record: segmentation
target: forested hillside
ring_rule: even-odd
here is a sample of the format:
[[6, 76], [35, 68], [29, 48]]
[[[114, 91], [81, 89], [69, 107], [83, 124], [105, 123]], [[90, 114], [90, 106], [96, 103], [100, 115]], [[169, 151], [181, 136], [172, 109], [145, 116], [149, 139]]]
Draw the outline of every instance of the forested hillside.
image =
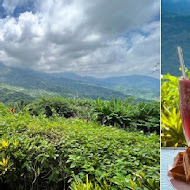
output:
[[177, 52], [176, 48], [177, 46], [181, 46], [183, 50], [184, 58], [184, 60], [186, 67], [190, 68], [190, 58], [189, 54], [190, 50], [190, 24], [189, 26], [190, 20], [190, 15], [181, 15], [174, 13], [167, 12], [163, 12], [162, 14], [162, 18], [161, 31], [162, 31], [161, 42], [162, 46], [161, 47], [161, 73], [164, 74], [170, 73], [171, 75], [180, 76], [181, 74], [179, 70], [179, 64], [177, 56]]
[[22, 97], [26, 97], [29, 99], [33, 99], [40, 96], [47, 95], [53, 95], [69, 97], [89, 98], [96, 99], [100, 96], [102, 99], [121, 98], [127, 98], [130, 96], [134, 96], [138, 101], [142, 101], [143, 99], [150, 100], [159, 100], [159, 87], [160, 83], [158, 79], [146, 76], [135, 75], [123, 77], [117, 77], [109, 78], [101, 79], [103, 78], [84, 77], [74, 74], [69, 73], [55, 74], [50, 74], [24, 69], [10, 68], [0, 63], [0, 86], [1, 98], [0, 100], [4, 102], [7, 98], [3, 96], [10, 96], [11, 94], [17, 97], [18, 93]]

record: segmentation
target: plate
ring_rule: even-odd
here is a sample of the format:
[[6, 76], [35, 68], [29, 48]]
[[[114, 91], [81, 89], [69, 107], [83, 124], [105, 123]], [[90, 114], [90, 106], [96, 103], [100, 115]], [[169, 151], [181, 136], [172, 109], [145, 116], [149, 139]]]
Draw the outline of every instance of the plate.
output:
[[172, 167], [170, 164], [168, 167], [168, 173], [167, 177], [169, 182], [170, 182], [172, 187], [176, 190], [190, 190], [190, 184], [187, 183], [183, 181], [179, 180], [176, 179], [172, 177], [170, 170], [172, 169]]

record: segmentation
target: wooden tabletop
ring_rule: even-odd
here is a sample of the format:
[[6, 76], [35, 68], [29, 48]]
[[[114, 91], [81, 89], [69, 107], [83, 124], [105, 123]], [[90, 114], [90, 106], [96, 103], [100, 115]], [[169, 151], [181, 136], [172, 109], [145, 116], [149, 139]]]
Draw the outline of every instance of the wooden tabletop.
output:
[[185, 151], [186, 148], [179, 147], [175, 148], [171, 147], [167, 147], [165, 148], [161, 148], [161, 190], [173, 190], [173, 189], [170, 184], [167, 178], [168, 166], [168, 165], [172, 165], [173, 164], [173, 160], [175, 156], [176, 156], [178, 152], [182, 152]]

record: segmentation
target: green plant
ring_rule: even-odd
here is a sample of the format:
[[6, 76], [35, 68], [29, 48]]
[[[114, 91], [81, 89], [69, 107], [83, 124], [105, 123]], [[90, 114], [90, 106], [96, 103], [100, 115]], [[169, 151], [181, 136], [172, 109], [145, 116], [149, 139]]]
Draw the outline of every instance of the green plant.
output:
[[163, 146], [175, 147], [179, 146], [181, 147], [186, 146], [185, 138], [184, 137], [182, 123], [179, 110], [178, 110], [175, 108], [174, 107], [171, 111], [166, 109], [165, 110], [165, 114], [163, 111], [161, 115], [162, 131], [161, 138], [162, 136], [162, 142]]
[[150, 133], [155, 132], [160, 133], [160, 107], [159, 102], [141, 103], [132, 104], [132, 101], [124, 100], [120, 99], [120, 100], [115, 99], [110, 101], [102, 101], [99, 97], [99, 99], [95, 101], [95, 112], [97, 117], [96, 120], [100, 122], [101, 122], [102, 125], [111, 125], [115, 126], [128, 130], [134, 129], [135, 130], [141, 130], [146, 133]]
[[[133, 179], [132, 181], [131, 175], [125, 176], [118, 176], [111, 180], [119, 185], [121, 180], [123, 184], [123, 187], [119, 186], [119, 188], [129, 190], [159, 190], [160, 188], [160, 183], [159, 179], [155, 180], [151, 179], [147, 179], [145, 173], [144, 173], [140, 171], [137, 175], [136, 173], [134, 178], [136, 181], [135, 183]], [[85, 184], [79, 177], [78, 179], [74, 176], [75, 181], [73, 182], [71, 186], [71, 190], [110, 190], [112, 189], [111, 185], [108, 185], [106, 181], [107, 180], [102, 181], [98, 181], [98, 180], [93, 183], [89, 181], [88, 176], [87, 174], [86, 176], [86, 180]], [[123, 180], [124, 178], [124, 182]]]
[[122, 99], [113, 99], [109, 101], [104, 101], [100, 98], [96, 100], [92, 100], [84, 99], [82, 100], [77, 98], [73, 99], [72, 98], [54, 97], [45, 97], [35, 101], [27, 106], [27, 109], [31, 115], [39, 116], [39, 114], [43, 114], [50, 117], [55, 115], [68, 118], [68, 117], [79, 118], [83, 120], [99, 122], [101, 125], [112, 126], [110, 125], [120, 128], [122, 128], [128, 131], [135, 131], [139, 130], [148, 133], [156, 132], [158, 135], [160, 131], [160, 117], [159, 110], [160, 112], [159, 102], [153, 101], [154, 102], [135, 103], [133, 99], [129, 98], [124, 100]]
[[8, 108], [4, 106], [4, 105], [0, 103], [0, 115], [4, 115], [3, 116], [9, 113], [9, 112]]
[[134, 183], [134, 190], [136, 189], [140, 189], [143, 188], [141, 189], [156, 190], [160, 190], [160, 181], [158, 178], [157, 180], [149, 179], [146, 178], [146, 174], [145, 173], [140, 171], [138, 174], [136, 174], [137, 181], [135, 185]]
[[86, 176], [86, 180], [85, 184], [81, 179], [76, 179], [75, 175], [74, 178], [75, 180], [71, 186], [71, 190], [111, 190], [110, 186], [108, 185], [106, 181], [104, 181], [104, 182], [100, 184], [97, 182], [96, 181], [93, 185], [93, 183], [89, 181], [88, 176], [87, 174]]
[[[104, 181], [111, 189], [116, 190], [128, 188], [147, 189], [158, 182], [159, 177], [159, 161], [160, 156], [159, 149], [159, 136], [154, 134], [147, 136], [138, 132], [127, 132], [121, 129], [114, 128], [109, 126], [105, 127], [99, 125], [95, 123], [75, 118], [66, 119], [63, 117], [57, 117], [49, 118], [41, 114], [37, 116], [31, 116], [27, 113], [23, 112], [13, 114], [9, 113], [8, 109], [2, 105], [3, 112], [0, 112], [0, 125], [2, 133], [0, 141], [0, 185], [10, 189], [17, 187], [18, 190], [27, 189], [44, 189], [48, 190], [69, 189], [75, 178], [80, 180], [86, 184], [86, 175], [88, 175], [89, 182], [95, 186], [96, 182], [102, 188]], [[137, 177], [139, 170], [147, 174], [142, 178], [140, 183], [138, 184], [139, 179]]]
[[[162, 146], [167, 146], [171, 147], [171, 146], [175, 147], [180, 146], [186, 146], [185, 139], [184, 137], [182, 123], [180, 115], [179, 102], [179, 88], [178, 90], [179, 77], [171, 76], [170, 74], [166, 74], [168, 75], [163, 76], [161, 84], [162, 84], [161, 89], [161, 129], [162, 133], [161, 134], [162, 139], [161, 137]], [[190, 77], [190, 73], [186, 70], [187, 72], [187, 76]]]
[[66, 117], [67, 118], [72, 117], [74, 113], [73, 112], [70, 107], [68, 102], [65, 98], [61, 97], [44, 97], [40, 99], [39, 99], [33, 103], [29, 105], [29, 107], [28, 109], [31, 115], [35, 115], [37, 116], [41, 113], [43, 113], [48, 117], [52, 116], [54, 111], [57, 115]]
[[20, 100], [16, 102], [11, 102], [7, 103], [7, 107], [12, 108], [13, 108], [16, 110], [14, 111], [18, 113], [19, 112], [25, 111], [26, 108], [29, 103], [32, 103], [30, 101], [24, 100]]
[[174, 107], [178, 110], [179, 110], [179, 91], [178, 87], [179, 77], [177, 77], [173, 76], [168, 73], [167, 75], [164, 75], [161, 81], [161, 109], [163, 113], [165, 109], [166, 108], [170, 110]]
[[158, 134], [160, 134], [160, 107], [159, 102], [153, 101], [154, 102], [144, 103], [140, 103], [136, 104], [135, 108], [132, 110], [134, 110], [132, 115], [130, 125], [137, 128], [138, 129], [143, 131], [146, 133], [150, 133], [155, 132]]
[[112, 126], [118, 125], [124, 128], [127, 126], [125, 125], [129, 125], [130, 117], [127, 117], [130, 115], [130, 111], [131, 105], [126, 103], [122, 99], [118, 100], [116, 99], [108, 101], [102, 101], [99, 97], [99, 99], [95, 101], [94, 108], [95, 106], [95, 111], [97, 118], [97, 120], [101, 122], [102, 125], [114, 125]]

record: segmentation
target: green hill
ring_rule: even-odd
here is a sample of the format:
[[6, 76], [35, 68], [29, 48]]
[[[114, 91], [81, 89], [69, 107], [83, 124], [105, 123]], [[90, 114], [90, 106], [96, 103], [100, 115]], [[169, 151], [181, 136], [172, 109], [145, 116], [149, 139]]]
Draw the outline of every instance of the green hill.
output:
[[179, 70], [179, 64], [177, 56], [176, 46], [181, 46], [183, 50], [184, 58], [185, 63], [186, 67], [190, 68], [190, 54], [189, 56], [190, 48], [190, 24], [189, 26], [190, 20], [190, 16], [186, 15], [181, 15], [173, 13], [166, 12], [162, 12], [162, 18], [161, 33], [162, 31], [161, 40], [161, 72], [162, 74], [171, 73], [171, 74], [176, 76], [180, 76], [181, 74]]
[[57, 74], [52, 74], [54, 77], [61, 78], [63, 77], [66, 78], [83, 82], [88, 83], [106, 88], [113, 90], [115, 90], [121, 92], [126, 95], [129, 95], [140, 98], [152, 100], [158, 100], [160, 95], [160, 90], [159, 92], [160, 86], [160, 82], [158, 79], [151, 77], [143, 75], [133, 75], [116, 77], [104, 78], [97, 78], [86, 76], [82, 77], [73, 73], [61, 73]]
[[143, 75], [133, 75], [116, 77], [104, 78], [97, 78], [86, 76], [82, 77], [73, 73], [61, 73], [57, 74], [51, 74], [54, 76], [60, 78], [62, 77], [74, 80], [76, 80], [91, 83], [96, 84], [101, 86], [105, 86], [111, 88], [121, 86], [124, 88], [137, 89], [141, 90], [145, 90], [145, 89], [157, 91], [159, 88], [159, 80], [155, 78]]
[[100, 96], [102, 99], [121, 98], [128, 98], [129, 96], [133, 96], [137, 97], [137, 101], [142, 101], [144, 98], [149, 100], [153, 99], [155, 100], [159, 98], [159, 80], [151, 77], [143, 76], [132, 76], [109, 78], [104, 79], [89, 77], [82, 77], [78, 75], [74, 74], [65, 73], [57, 74], [51, 74], [24, 69], [15, 68], [11, 68], [4, 65], [0, 64], [0, 101], [6, 102], [9, 96], [13, 101], [19, 96], [23, 99], [33, 99], [40, 96], [50, 96], [54, 95], [58, 96], [73, 97], [85, 98], [96, 99]]

